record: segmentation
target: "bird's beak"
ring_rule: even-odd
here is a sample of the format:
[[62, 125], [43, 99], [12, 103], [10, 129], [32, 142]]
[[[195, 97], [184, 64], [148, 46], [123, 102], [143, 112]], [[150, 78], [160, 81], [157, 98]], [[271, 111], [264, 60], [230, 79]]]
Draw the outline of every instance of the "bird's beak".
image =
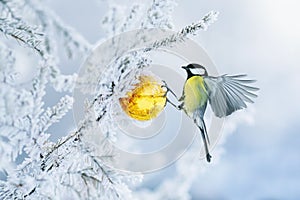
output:
[[185, 66], [180, 67], [186, 70], [188, 68]]

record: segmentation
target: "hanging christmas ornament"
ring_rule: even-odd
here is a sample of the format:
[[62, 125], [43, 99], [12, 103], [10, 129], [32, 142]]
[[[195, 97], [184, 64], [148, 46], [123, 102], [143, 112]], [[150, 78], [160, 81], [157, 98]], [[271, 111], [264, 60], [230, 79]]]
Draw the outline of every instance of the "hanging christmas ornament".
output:
[[119, 99], [120, 104], [124, 112], [129, 116], [134, 119], [142, 121], [150, 120], [157, 117], [161, 113], [164, 108], [166, 104], [166, 94], [167, 90], [164, 86], [164, 84], [159, 78], [152, 74], [150, 75], [140, 75], [138, 78], [138, 83], [134, 84], [132, 89], [126, 93], [126, 96]]

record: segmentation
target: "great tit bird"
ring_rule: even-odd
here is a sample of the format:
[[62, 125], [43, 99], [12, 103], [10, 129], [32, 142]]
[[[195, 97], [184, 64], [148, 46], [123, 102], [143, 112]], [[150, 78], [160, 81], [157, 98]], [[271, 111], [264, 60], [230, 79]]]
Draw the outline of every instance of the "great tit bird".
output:
[[209, 76], [205, 67], [198, 64], [189, 64], [189, 65], [181, 67], [187, 71], [187, 77], [183, 89], [183, 94], [179, 100], [181, 103], [178, 107], [179, 109], [183, 109], [187, 115], [191, 118], [200, 130], [206, 154], [206, 160], [210, 163], [211, 157], [208, 147], [209, 140], [204, 119], [204, 115], [208, 101], [215, 115], [220, 118], [227, 116], [240, 109], [247, 107], [246, 102], [253, 103], [252, 98], [258, 97], [254, 92], [260, 89], [247, 85], [256, 81], [243, 79], [247, 75], [224, 75], [216, 77]]

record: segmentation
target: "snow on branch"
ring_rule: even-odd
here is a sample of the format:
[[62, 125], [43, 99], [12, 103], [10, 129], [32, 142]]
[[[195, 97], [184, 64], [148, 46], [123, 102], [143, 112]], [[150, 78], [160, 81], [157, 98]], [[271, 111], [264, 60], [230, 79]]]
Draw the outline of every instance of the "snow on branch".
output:
[[[82, 89], [91, 89], [95, 98], [86, 102], [85, 116], [75, 131], [66, 134], [54, 143], [49, 140], [48, 128], [53, 124], [58, 122], [72, 107], [73, 99], [64, 93], [56, 105], [49, 107], [45, 107], [46, 89], [48, 84], [58, 92], [71, 92], [77, 79], [77, 74], [65, 75], [61, 74], [59, 66], [59, 54], [57, 50], [60, 46], [64, 47], [69, 58], [74, 57], [75, 53], [86, 55], [92, 46], [74, 29], [66, 24], [52, 11], [39, 1], [33, 0], [0, 0], [0, 31], [6, 36], [15, 38], [28, 49], [34, 49], [39, 55], [39, 63], [34, 63], [37, 69], [34, 77], [26, 87], [16, 86], [15, 81], [17, 77], [14, 69], [16, 64], [13, 50], [8, 49], [4, 44], [0, 46], [0, 169], [5, 176], [5, 180], [0, 180], [0, 199], [109, 199], [131, 199], [131, 191], [129, 185], [140, 180], [142, 176], [136, 174], [120, 171], [104, 164], [107, 159], [118, 159], [111, 141], [117, 132], [112, 115], [113, 102], [127, 91], [141, 70], [148, 66], [151, 61], [145, 52], [155, 50], [161, 47], [170, 46], [182, 41], [190, 34], [194, 34], [199, 30], [205, 30], [216, 19], [217, 13], [212, 12], [205, 16], [200, 22], [186, 27], [170, 37], [155, 42], [141, 51], [127, 52], [109, 63], [106, 71], [101, 74], [91, 68], [92, 73], [86, 75], [82, 81]], [[155, 28], [172, 29], [172, 13], [176, 4], [174, 0], [153, 0], [149, 7], [139, 4], [134, 4], [128, 7], [112, 6], [108, 13], [104, 18], [103, 23], [109, 33], [108, 37], [130, 30], [140, 28]], [[24, 8], [30, 13], [30, 18], [25, 13]], [[58, 37], [63, 40], [62, 44], [59, 43]]]
[[152, 3], [146, 12], [147, 13], [145, 18], [144, 19], [141, 24], [141, 28], [156, 28], [169, 29], [173, 29], [172, 14], [174, 9], [177, 4], [175, 0], [152, 0]]
[[14, 54], [11, 49], [7, 48], [5, 45], [0, 42], [0, 55], [2, 55], [2, 57], [0, 61], [0, 82], [4, 84], [9, 84], [13, 85], [17, 75], [16, 71], [14, 69], [15, 62], [15, 58]]
[[38, 131], [43, 132], [49, 128], [49, 126], [56, 122], [58, 122], [68, 111], [72, 107], [73, 103], [73, 98], [67, 95], [62, 98], [61, 99], [55, 106], [51, 108], [47, 108], [45, 112], [40, 116], [40, 121], [39, 119], [38, 127], [41, 129]]
[[29, 9], [33, 11], [33, 12], [39, 20], [41, 24], [44, 31], [47, 31], [49, 28], [52, 33], [48, 36], [45, 37], [45, 41], [46, 51], [50, 54], [55, 48], [54, 44], [52, 43], [50, 38], [51, 34], [54, 34], [54, 29], [57, 34], [63, 38], [64, 42], [64, 49], [65, 47], [67, 53], [70, 58], [73, 56], [74, 50], [75, 48], [79, 52], [83, 54], [90, 50], [91, 46], [88, 41], [87, 41], [77, 32], [71, 27], [66, 24], [52, 11], [48, 8], [47, 9], [42, 5], [34, 1], [26, 0], [26, 5]]
[[41, 55], [43, 54], [43, 53], [39, 46], [42, 40], [43, 33], [40, 32], [36, 26], [33, 26], [29, 25], [20, 18], [16, 16], [15, 12], [14, 14], [15, 8], [10, 6], [14, 5], [14, 4], [8, 1], [1, 0], [0, 3], [1, 14], [0, 15], [0, 30], [4, 35], [9, 36], [15, 39], [21, 43], [26, 45], [31, 48], [35, 50]]
[[210, 25], [216, 21], [219, 14], [219, 13], [215, 11], [211, 11], [202, 18], [203, 19], [196, 23], [194, 23], [185, 27], [178, 32], [168, 37], [158, 41], [156, 41], [149, 47], [145, 49], [145, 51], [149, 51], [162, 47], [172, 46], [178, 42], [181, 42], [189, 35], [197, 34], [195, 33], [199, 30], [203, 30], [206, 31]]

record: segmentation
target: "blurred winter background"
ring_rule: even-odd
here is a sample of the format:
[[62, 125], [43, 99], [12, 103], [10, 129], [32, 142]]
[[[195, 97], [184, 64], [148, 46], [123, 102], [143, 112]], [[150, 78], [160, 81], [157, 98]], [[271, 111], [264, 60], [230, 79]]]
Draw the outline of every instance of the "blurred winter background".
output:
[[[299, 76], [300, 70], [300, 24], [298, 20], [300, 16], [298, 10], [300, 2], [296, 0], [246, 0], [242, 1], [230, 0], [223, 1], [221, 0], [205, 1], [187, 0], [179, 2], [173, 15], [174, 19], [175, 29], [179, 29], [192, 21], [196, 21], [208, 11], [214, 9], [220, 12], [219, 20], [206, 32], [202, 32], [194, 39], [205, 48], [217, 67], [220, 73], [247, 73], [251, 77], [255, 77], [261, 90], [254, 106], [255, 111], [253, 124], [239, 124], [234, 133], [226, 137], [226, 142], [222, 145], [225, 151], [217, 164], [213, 165], [195, 179], [192, 185], [191, 194], [194, 199], [242, 199], [296, 199], [300, 197], [300, 158], [299, 154], [300, 150], [299, 124], [300, 112], [300, 97], [299, 92], [300, 80]], [[101, 29], [97, 29], [99, 25], [99, 20], [107, 8], [94, 2], [63, 0], [61, 1], [53, 1], [49, 4], [65, 21], [73, 26], [80, 32], [92, 43], [97, 41], [102, 35]], [[153, 188], [160, 180], [149, 182], [148, 187]], [[164, 173], [160, 173], [157, 179], [164, 179]], [[60, 125], [69, 123], [58, 123]]]
[[[258, 80], [257, 84], [261, 89], [254, 105], [250, 107], [248, 111], [241, 111], [229, 117], [227, 126], [224, 131], [227, 132], [222, 141], [220, 153], [212, 151], [212, 155], [221, 153], [219, 159], [205, 167], [205, 171], [196, 175], [186, 172], [186, 176], [192, 176], [190, 194], [193, 199], [298, 199], [300, 195], [300, 155], [299, 119], [300, 115], [300, 95], [299, 91], [300, 81], [299, 75], [300, 59], [300, 11], [299, 13], [300, 2], [296, 0], [245, 0], [241, 1], [233, 0], [216, 0], [208, 1], [187, 0], [179, 2], [173, 14], [173, 21], [177, 30], [194, 21], [198, 20], [210, 10], [216, 10], [220, 12], [219, 20], [209, 28], [208, 32], [201, 32], [193, 39], [205, 48], [221, 74], [247, 73], [250, 77]], [[76, 0], [59, 0], [46, 3], [67, 23], [72, 26], [86, 38], [92, 45], [104, 36], [104, 32], [100, 27], [101, 20], [107, 9], [107, 2]], [[157, 184], [174, 175], [174, 165], [154, 174], [147, 175], [143, 187], [151, 190], [156, 188]], [[72, 114], [70, 113], [59, 122], [50, 128], [49, 132], [60, 132], [74, 129]], [[65, 73], [73, 72], [75, 66], [78, 70], [83, 58], [76, 59], [70, 62], [62, 59], [66, 66], [60, 70]], [[60, 98], [53, 92], [52, 98], [47, 100], [46, 104], [53, 105]], [[174, 193], [179, 192], [182, 186], [178, 181], [178, 190], [174, 188]], [[244, 123], [233, 124], [241, 118], [245, 118]], [[61, 135], [51, 135], [52, 139], [56, 140]], [[127, 1], [120, 1], [121, 4], [126, 5]], [[247, 118], [248, 112], [252, 116]], [[50, 88], [48, 93], [52, 93]]]

